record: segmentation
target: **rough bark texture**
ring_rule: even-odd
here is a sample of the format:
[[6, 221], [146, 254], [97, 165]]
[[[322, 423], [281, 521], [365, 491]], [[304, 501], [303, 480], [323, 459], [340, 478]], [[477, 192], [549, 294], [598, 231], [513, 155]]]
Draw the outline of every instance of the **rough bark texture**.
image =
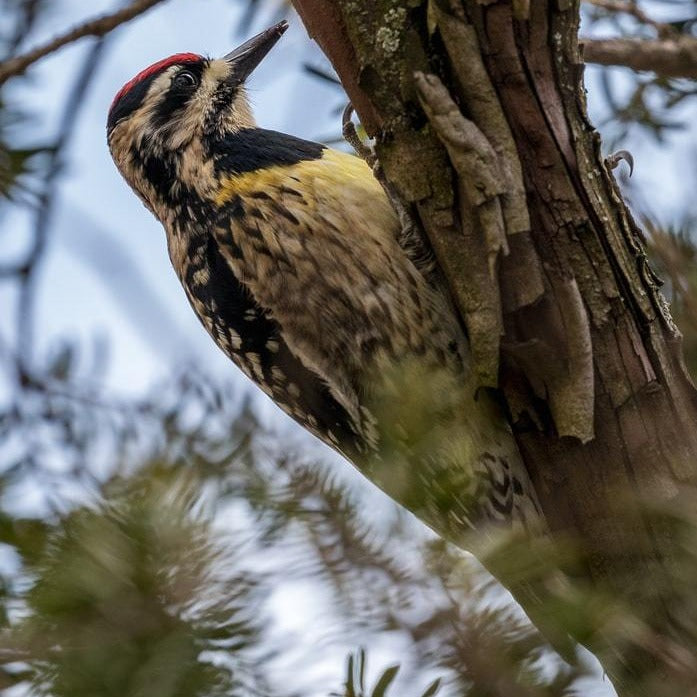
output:
[[[537, 0], [531, 3], [483, 0], [293, 0], [307, 28], [332, 61], [368, 133], [377, 138], [377, 153], [389, 181], [413, 208], [432, 245], [468, 331], [481, 385], [498, 385], [509, 408], [512, 426], [553, 532], [573, 539], [582, 552], [583, 566], [575, 571], [586, 582], [617, 595], [640, 613], [649, 630], [692, 652], [671, 613], [672, 571], [678, 553], [670, 530], [632, 504], [641, 501], [670, 506], [684, 485], [694, 483], [697, 448], [697, 401], [681, 360], [680, 339], [650, 271], [637, 228], [600, 153], [599, 138], [587, 120], [577, 39], [579, 7], [573, 0]], [[642, 673], [660, 661], [638, 642], [623, 644], [611, 633], [583, 638], [598, 654], [622, 693], [633, 694]], [[670, 674], [668, 658], [660, 668]]]

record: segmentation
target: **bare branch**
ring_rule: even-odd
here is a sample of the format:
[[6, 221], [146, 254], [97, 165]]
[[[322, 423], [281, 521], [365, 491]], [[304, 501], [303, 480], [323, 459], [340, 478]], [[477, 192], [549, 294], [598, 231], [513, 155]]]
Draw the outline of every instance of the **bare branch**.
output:
[[622, 0], [586, 0], [589, 4], [612, 13], [618, 13], [630, 15], [642, 24], [652, 27], [658, 31], [660, 36], [674, 31], [670, 25], [656, 21], [640, 8], [636, 2], [629, 2]]
[[637, 71], [652, 71], [659, 75], [666, 77], [697, 79], [697, 38], [690, 36], [680, 36], [668, 39], [635, 39], [631, 38], [597, 39], [583, 39], [584, 55], [586, 62], [627, 67]]
[[154, 6], [164, 1], [162, 0], [134, 0], [130, 5], [109, 15], [104, 15], [88, 21], [51, 40], [47, 43], [18, 56], [11, 58], [0, 63], [0, 86], [10, 78], [23, 73], [28, 67], [42, 58], [66, 45], [86, 36], [93, 36], [100, 37], [143, 13]]

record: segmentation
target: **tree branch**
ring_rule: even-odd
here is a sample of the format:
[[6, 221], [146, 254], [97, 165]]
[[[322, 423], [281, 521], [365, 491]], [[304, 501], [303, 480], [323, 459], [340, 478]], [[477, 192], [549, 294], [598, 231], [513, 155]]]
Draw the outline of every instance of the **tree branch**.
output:
[[21, 55], [11, 58], [0, 63], [0, 86], [11, 77], [22, 74], [28, 67], [42, 58], [66, 45], [86, 36], [92, 36], [101, 37], [121, 25], [142, 14], [164, 0], [135, 0], [130, 5], [109, 15], [104, 15], [88, 21], [74, 28], [44, 44]]
[[669, 24], [659, 22], [653, 19], [638, 6], [636, 2], [628, 2], [621, 0], [586, 0], [589, 4], [613, 14], [626, 14], [631, 16], [637, 21], [645, 25], [650, 26], [658, 31], [660, 35], [673, 31]]
[[697, 38], [690, 36], [680, 36], [675, 38], [657, 39], [616, 38], [612, 39], [582, 39], [585, 62], [607, 65], [624, 66], [636, 71], [652, 71], [659, 75], [666, 77], [697, 79]]
[[[509, 588], [555, 645], [570, 628], [559, 626], [560, 607], [571, 608], [590, 589], [638, 611], [639, 630], [628, 632], [603, 618], [571, 630], [598, 655], [621, 695], [656, 694], [638, 689], [644, 677], [669, 674], [675, 685], [687, 684], [671, 660], [648, 644], [646, 636], [666, 637], [693, 655], [694, 637], [678, 615], [684, 605], [676, 572], [686, 555], [669, 523], [653, 511], [675, 511], [679, 491], [697, 479], [697, 396], [680, 359], [679, 336], [648, 265], [640, 234], [601, 155], [599, 137], [591, 128], [585, 109], [582, 62], [578, 52], [579, 2], [552, 0], [513, 3], [478, 0], [435, 0], [424, 15], [406, 11], [404, 0], [292, 0], [295, 8], [331, 61], [369, 133], [376, 137], [376, 152], [388, 182], [413, 209], [432, 246], [437, 263], [472, 343], [478, 337], [468, 323], [478, 306], [460, 300], [475, 291], [490, 302], [486, 226], [480, 223], [466, 187], [472, 185], [469, 147], [475, 124], [502, 163], [514, 160], [515, 176], [500, 176], [503, 192], [523, 191], [531, 223], [506, 232], [509, 255], [499, 254], [497, 269], [505, 333], [500, 343], [499, 397], [505, 401], [516, 440], [505, 452], [522, 455], [550, 529], [550, 547], [562, 542], [555, 553], [531, 551], [529, 567], [539, 576], [522, 576], [510, 566], [511, 554], [475, 553]], [[449, 521], [421, 508], [416, 514], [459, 545], [464, 539]], [[449, 94], [447, 100], [424, 99], [426, 76], [435, 73]], [[540, 279], [539, 293], [523, 299], [519, 291], [532, 272]], [[479, 190], [484, 203], [504, 196], [488, 185]], [[557, 564], [569, 574], [561, 581], [544, 575]], [[485, 175], [497, 160], [490, 154], [474, 175]], [[552, 613], [546, 616], [538, 598], [555, 597]], [[465, 392], [480, 383], [468, 370]], [[476, 259], [481, 267], [475, 276], [470, 269]]]

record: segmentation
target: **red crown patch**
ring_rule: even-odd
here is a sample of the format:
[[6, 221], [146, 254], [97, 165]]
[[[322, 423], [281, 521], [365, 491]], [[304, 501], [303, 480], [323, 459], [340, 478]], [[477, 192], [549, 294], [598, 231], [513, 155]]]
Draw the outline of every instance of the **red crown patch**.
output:
[[117, 93], [112, 102], [110, 111], [118, 101], [122, 97], [137, 84], [148, 77], [167, 68], [171, 65], [176, 64], [195, 62], [202, 60], [202, 56], [192, 53], [178, 53], [154, 63], [140, 72], [133, 78], [126, 83]]

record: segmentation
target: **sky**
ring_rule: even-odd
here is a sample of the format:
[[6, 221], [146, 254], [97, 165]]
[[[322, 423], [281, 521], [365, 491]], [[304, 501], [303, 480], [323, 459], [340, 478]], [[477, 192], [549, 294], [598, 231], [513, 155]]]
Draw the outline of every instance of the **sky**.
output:
[[[39, 355], [54, 352], [65, 336], [78, 337], [86, 347], [106, 336], [110, 349], [105, 381], [106, 392], [118, 395], [138, 395], [164, 380], [182, 363], [193, 363], [239, 386], [240, 392], [247, 392], [251, 385], [212, 342], [192, 312], [169, 262], [162, 227], [135, 197], [113, 166], [105, 141], [105, 121], [110, 102], [121, 85], [150, 63], [173, 53], [191, 51], [219, 57], [247, 38], [235, 33], [244, 5], [230, 0], [170, 0], [114, 33], [96, 78], [80, 109], [76, 135], [65, 160], [38, 299], [37, 326], [41, 327], [36, 349]], [[250, 79], [250, 93], [260, 125], [316, 140], [339, 133], [341, 97], [335, 88], [306, 74], [302, 62], [324, 63], [296, 17], [291, 17], [291, 28]], [[646, 201], [661, 218], [670, 220], [674, 210], [684, 210], [692, 195], [695, 161], [694, 133], [677, 133], [660, 146], [639, 132], [618, 146], [632, 150], [637, 163], [630, 190], [634, 199]], [[31, 81], [9, 91], [33, 116], [17, 130], [17, 139], [33, 145], [55, 133], [70, 78], [90, 45], [88, 39], [60, 51], [31, 69]], [[86, 17], [114, 8], [112, 2], [62, 0], [28, 40], [27, 46], [37, 44]], [[0, 237], [4, 252], [22, 254], [33, 218], [25, 209], [5, 214]], [[311, 619], [318, 611], [312, 593], [287, 587], [272, 601], [286, 607], [291, 596], [298, 612], [282, 615], [289, 631], [297, 631], [299, 614]], [[255, 399], [265, 420], [323, 451], [325, 459], [337, 460], [336, 456], [320, 446], [255, 390]], [[597, 93], [598, 69], [587, 69], [591, 117], [600, 124], [607, 112]], [[7, 289], [0, 289], [0, 327], [12, 320]], [[260, 13], [248, 34], [258, 31], [277, 19], [274, 9]], [[615, 71], [620, 87], [623, 79], [620, 71]]]
[[[213, 343], [192, 312], [170, 264], [162, 228], [131, 191], [114, 167], [105, 140], [106, 113], [118, 88], [144, 67], [170, 54], [187, 51], [216, 56], [224, 55], [248, 37], [236, 33], [244, 5], [230, 0], [170, 0], [113, 34], [97, 76], [80, 109], [76, 136], [65, 158], [37, 302], [37, 355], [54, 353], [66, 337], [76, 338], [86, 347], [105, 337], [110, 352], [103, 387], [108, 394], [137, 396], [166, 380], [183, 363], [193, 364], [237, 385], [241, 394], [251, 392], [265, 421], [322, 454], [323, 461], [338, 463], [340, 458], [302, 430], [250, 384]], [[315, 139], [340, 128], [326, 117], [340, 102], [338, 91], [306, 76], [301, 61], [319, 58], [298, 21], [294, 20], [270, 59], [261, 65], [249, 83], [249, 92], [261, 125]], [[268, 600], [268, 612], [276, 618], [274, 633], [290, 649], [275, 661], [274, 675], [279, 682], [301, 673], [303, 683], [338, 688], [346, 654], [354, 645], [325, 646], [323, 660], [306, 669], [307, 645], [300, 640], [311, 626], [318, 636], [329, 630], [327, 607], [316, 589], [296, 582], [283, 585]], [[54, 135], [71, 78], [89, 47], [89, 39], [45, 59], [31, 71], [29, 84], [11, 88], [10, 93], [33, 117], [17, 131], [17, 142], [35, 143]], [[30, 37], [27, 46], [37, 45], [70, 25], [114, 7], [114, 2], [61, 0], [43, 25]], [[33, 219], [26, 209], [6, 213], [0, 233], [3, 255], [23, 254]], [[0, 287], [0, 326], [11, 323], [12, 296]], [[24, 510], [34, 509], [39, 502], [29, 487], [18, 493]], [[278, 19], [272, 10], [260, 13], [249, 35]], [[383, 665], [382, 653], [394, 655], [395, 641], [383, 651], [377, 644], [373, 652], [376, 668]], [[226, 526], [224, 515], [217, 526]]]

